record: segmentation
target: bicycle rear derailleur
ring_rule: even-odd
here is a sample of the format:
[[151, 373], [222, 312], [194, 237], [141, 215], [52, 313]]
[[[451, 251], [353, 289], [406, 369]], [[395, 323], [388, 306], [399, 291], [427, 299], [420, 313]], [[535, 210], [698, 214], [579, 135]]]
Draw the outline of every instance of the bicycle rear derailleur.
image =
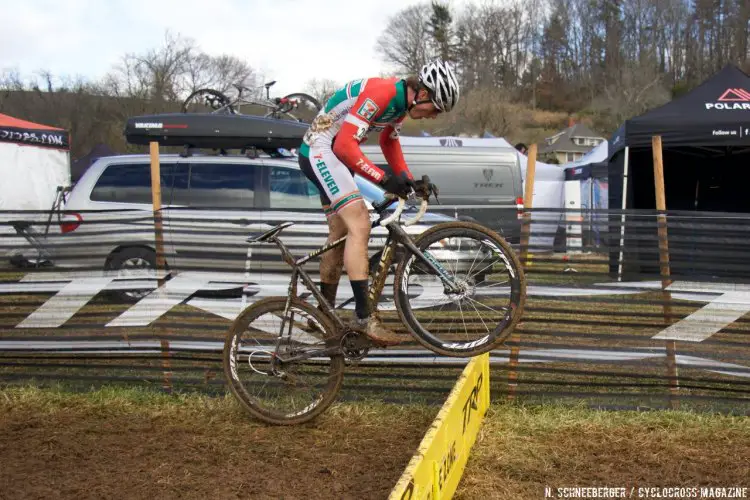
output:
[[358, 332], [349, 329], [341, 338], [341, 349], [347, 359], [351, 361], [360, 361], [367, 355], [372, 344], [366, 336]]

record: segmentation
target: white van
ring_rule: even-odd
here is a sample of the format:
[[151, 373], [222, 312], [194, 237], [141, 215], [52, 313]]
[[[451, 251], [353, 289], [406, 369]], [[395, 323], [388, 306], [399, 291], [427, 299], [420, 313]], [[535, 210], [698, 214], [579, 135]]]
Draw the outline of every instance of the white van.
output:
[[[459, 138], [431, 138], [422, 140], [410, 137], [400, 140], [406, 163], [416, 179], [426, 175], [439, 187], [440, 205], [431, 206], [432, 211], [440, 210], [447, 215], [464, 219], [473, 219], [499, 232], [511, 243], [518, 242], [520, 235], [520, 224], [519, 213], [523, 208], [522, 173], [517, 151], [510, 146], [476, 146]], [[391, 172], [379, 145], [366, 145], [362, 147], [363, 153], [382, 169]]]

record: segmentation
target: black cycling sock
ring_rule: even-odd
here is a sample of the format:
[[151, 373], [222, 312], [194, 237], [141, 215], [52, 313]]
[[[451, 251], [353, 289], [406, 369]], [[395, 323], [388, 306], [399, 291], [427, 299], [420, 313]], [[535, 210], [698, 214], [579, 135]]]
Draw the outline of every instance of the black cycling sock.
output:
[[332, 307], [335, 307], [335, 302], [337, 293], [338, 283], [333, 284], [320, 281], [320, 291], [324, 297]]
[[370, 314], [368, 299], [368, 279], [362, 280], [352, 280], [350, 281], [355, 301], [355, 308], [356, 316], [360, 319], [367, 318]]

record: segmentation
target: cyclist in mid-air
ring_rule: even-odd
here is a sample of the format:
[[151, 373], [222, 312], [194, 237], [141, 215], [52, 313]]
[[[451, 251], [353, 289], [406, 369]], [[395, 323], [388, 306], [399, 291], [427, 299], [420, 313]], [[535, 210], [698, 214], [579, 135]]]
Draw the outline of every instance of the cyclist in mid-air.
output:
[[[376, 304], [368, 304], [368, 246], [371, 224], [368, 211], [352, 176], [358, 174], [381, 186], [385, 191], [404, 198], [417, 186], [405, 162], [399, 140], [401, 122], [408, 116], [413, 119], [434, 118], [440, 113], [450, 111], [459, 99], [459, 86], [454, 72], [447, 63], [436, 60], [423, 65], [418, 75], [407, 78], [373, 78], [351, 81], [329, 98], [308, 129], [299, 151], [299, 163], [303, 172], [318, 187], [329, 228], [328, 243], [348, 235], [345, 245], [324, 253], [320, 262], [321, 293], [334, 306], [342, 265], [346, 267], [354, 295], [356, 316], [350, 327], [364, 333], [378, 345], [395, 345], [403, 340], [384, 326], [377, 314]], [[393, 174], [389, 175], [372, 163], [361, 151], [360, 145], [370, 131], [380, 132], [380, 145]]]

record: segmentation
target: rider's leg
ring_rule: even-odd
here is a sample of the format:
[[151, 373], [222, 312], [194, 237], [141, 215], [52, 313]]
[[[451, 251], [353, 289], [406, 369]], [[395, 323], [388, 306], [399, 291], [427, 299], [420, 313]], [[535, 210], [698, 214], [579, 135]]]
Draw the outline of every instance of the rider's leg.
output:
[[350, 281], [355, 300], [356, 318], [353, 322], [352, 327], [362, 331], [373, 340], [384, 345], [393, 345], [401, 343], [404, 339], [385, 327], [377, 314], [376, 304], [369, 304], [368, 293], [368, 246], [371, 226], [368, 211], [358, 192], [359, 197], [344, 205], [333, 202], [333, 208], [345, 223], [348, 233], [344, 251], [344, 262]]
[[356, 315], [360, 319], [367, 318], [370, 314], [370, 309], [367, 298], [369, 265], [367, 252], [370, 234], [370, 224], [369, 211], [360, 197], [345, 206], [338, 208], [337, 215], [343, 222], [347, 230], [348, 234], [344, 249], [343, 259], [352, 288], [355, 300]]
[[[334, 307], [338, 287], [343, 268], [344, 256], [344, 246], [341, 245], [322, 254], [320, 264], [320, 288], [321, 292], [328, 302]], [[332, 212], [329, 206], [323, 206], [324, 210], [327, 215], [327, 219], [329, 230], [329, 235], [326, 244], [330, 244], [347, 235], [347, 227], [342, 218], [338, 215]]]
[[[326, 216], [329, 229], [328, 244], [346, 235], [347, 227], [331, 208], [331, 196], [335, 196], [341, 189], [336, 181], [342, 177], [340, 171], [333, 177], [326, 163], [326, 158], [333, 166], [338, 161], [329, 148], [322, 150], [311, 148], [308, 152], [309, 157], [304, 154], [299, 154], [298, 159], [301, 171], [315, 184], [320, 194], [321, 204]], [[321, 292], [330, 305], [335, 307], [335, 299], [343, 264], [343, 247], [338, 247], [322, 254], [320, 264], [320, 288]], [[350, 191], [357, 188], [350, 172], [343, 179], [344, 184], [348, 182], [350, 186]], [[328, 183], [332, 182], [333, 189]], [[328, 176], [323, 176], [324, 171]]]

